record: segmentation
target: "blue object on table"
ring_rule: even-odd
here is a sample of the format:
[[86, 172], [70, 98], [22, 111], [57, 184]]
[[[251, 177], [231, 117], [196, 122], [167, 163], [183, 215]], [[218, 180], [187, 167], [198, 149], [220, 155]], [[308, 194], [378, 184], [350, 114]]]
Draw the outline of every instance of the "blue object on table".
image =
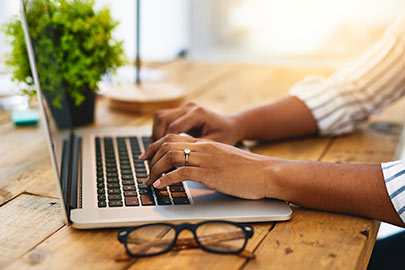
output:
[[31, 109], [29, 110], [19, 110], [13, 111], [11, 116], [13, 123], [17, 126], [32, 126], [37, 124], [38, 123], [39, 115], [37, 110]]

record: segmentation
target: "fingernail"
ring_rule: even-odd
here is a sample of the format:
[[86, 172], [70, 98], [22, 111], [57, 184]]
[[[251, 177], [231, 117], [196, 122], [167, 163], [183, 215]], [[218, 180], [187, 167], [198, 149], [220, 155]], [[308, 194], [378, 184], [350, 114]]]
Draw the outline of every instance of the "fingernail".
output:
[[145, 153], [143, 153], [137, 157], [140, 159], [144, 159], [144, 157]]
[[156, 189], [157, 188], [160, 186], [161, 182], [162, 181], [158, 180], [154, 182], [153, 185]]

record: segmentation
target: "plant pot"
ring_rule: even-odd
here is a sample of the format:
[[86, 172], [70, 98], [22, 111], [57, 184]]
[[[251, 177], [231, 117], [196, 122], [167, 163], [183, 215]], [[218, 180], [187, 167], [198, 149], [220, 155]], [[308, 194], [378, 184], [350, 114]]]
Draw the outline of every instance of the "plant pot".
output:
[[64, 129], [71, 128], [93, 123], [94, 121], [94, 116], [96, 93], [90, 90], [84, 91], [85, 99], [79, 106], [75, 106], [73, 100], [69, 95], [65, 95], [65, 98], [60, 109], [52, 105], [52, 98], [45, 91], [44, 95], [48, 105], [56, 124], [59, 129]]

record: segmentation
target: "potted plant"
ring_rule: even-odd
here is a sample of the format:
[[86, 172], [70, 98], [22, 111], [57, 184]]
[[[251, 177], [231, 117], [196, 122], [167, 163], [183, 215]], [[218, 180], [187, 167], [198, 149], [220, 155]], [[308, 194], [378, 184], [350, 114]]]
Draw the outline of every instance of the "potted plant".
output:
[[[106, 7], [95, 12], [94, 5], [94, 0], [31, 0], [26, 2], [25, 9], [31, 38], [33, 45], [42, 92], [47, 101], [56, 123], [59, 128], [68, 128], [93, 122], [94, 114], [95, 93], [98, 89], [98, 84], [103, 75], [113, 71], [124, 63], [122, 43], [112, 37], [112, 32], [118, 23], [112, 19], [109, 11]], [[12, 50], [6, 63], [13, 69], [13, 79], [26, 85], [24, 92], [32, 95], [35, 91], [24, 38], [22, 24], [18, 17], [14, 17], [11, 21], [4, 25], [4, 31], [11, 39]]]

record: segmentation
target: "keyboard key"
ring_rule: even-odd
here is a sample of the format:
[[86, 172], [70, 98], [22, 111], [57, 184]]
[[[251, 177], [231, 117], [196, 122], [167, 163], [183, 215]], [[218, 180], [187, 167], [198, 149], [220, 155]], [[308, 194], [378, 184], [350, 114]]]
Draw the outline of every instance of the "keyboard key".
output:
[[185, 192], [185, 191], [184, 187], [170, 187], [170, 191], [173, 193], [174, 192]]
[[102, 178], [104, 176], [103, 172], [97, 172], [97, 178]]
[[145, 178], [137, 178], [137, 183], [139, 184], [143, 184], [149, 179]]
[[140, 196], [142, 205], [146, 206], [155, 205], [154, 199], [152, 195], [142, 195]]
[[108, 180], [107, 178], [107, 183], [118, 183], [119, 182], [118, 178], [109, 178]]
[[136, 173], [136, 177], [139, 178], [147, 178], [148, 176], [148, 174], [146, 173]]
[[109, 189], [108, 192], [108, 194], [121, 194], [121, 190], [119, 189]]
[[131, 168], [131, 166], [129, 165], [124, 165], [120, 166], [120, 169], [123, 170], [130, 170]]
[[104, 178], [100, 177], [98, 178], [97, 179], [97, 183], [104, 183]]
[[99, 188], [97, 191], [98, 194], [105, 194], [105, 189], [103, 188]]
[[106, 164], [106, 167], [109, 168], [116, 168], [116, 164], [115, 163], [113, 164]]
[[157, 191], [156, 194], [157, 196], [162, 197], [169, 196], [169, 194], [167, 190], [162, 190], [164, 191]]
[[138, 184], [138, 188], [141, 189], [146, 189], [151, 190], [151, 186], [150, 186], [143, 184]]
[[121, 200], [122, 198], [120, 194], [112, 194], [114, 195], [109, 195], [108, 198], [109, 201], [116, 200]]
[[124, 191], [124, 196], [127, 197], [137, 197], [138, 195], [136, 191]]
[[115, 201], [109, 201], [109, 207], [119, 207], [123, 206], [123, 202], [122, 201], [118, 201], [119, 200]]
[[107, 173], [107, 178], [114, 178], [118, 177], [118, 174], [116, 173]]
[[142, 168], [135, 168], [135, 172], [138, 173], [147, 173], [146, 168], [144, 167]]
[[148, 189], [139, 189], [139, 194], [144, 195], [151, 195], [152, 193], [152, 191]]
[[123, 180], [134, 180], [134, 177], [131, 175], [122, 175], [121, 178]]
[[124, 185], [123, 187], [124, 191], [127, 191], [136, 190], [136, 186], [132, 185]]
[[104, 182], [100, 182], [102, 183], [97, 183], [97, 188], [104, 188], [105, 187]]
[[120, 184], [118, 182], [116, 183], [108, 183], [107, 186], [108, 189], [120, 188]]
[[161, 197], [157, 199], [158, 206], [159, 205], [170, 205], [172, 204], [170, 198], [168, 197]]
[[182, 197], [187, 198], [187, 194], [184, 192], [174, 192], [173, 194], [172, 192], [172, 197], [175, 198], [180, 198]]
[[135, 168], [135, 170], [143, 168], [146, 168], [143, 162], [141, 163], [139, 162], [134, 164]]
[[137, 197], [126, 197], [125, 200], [125, 205], [128, 206], [139, 206], [139, 202]]
[[123, 180], [122, 183], [124, 185], [135, 185], [135, 184], [134, 180]]
[[186, 198], [173, 198], [173, 201], [175, 205], [181, 205], [190, 204], [189, 200]]
[[130, 164], [130, 160], [129, 160], [128, 156], [120, 156], [120, 164]]
[[167, 188], [165, 187], [163, 188], [152, 188], [156, 191], [167, 191]]
[[106, 207], [106, 201], [98, 201], [98, 206], [99, 208], [103, 208]]
[[132, 175], [132, 170], [121, 170], [121, 175]]
[[144, 165], [145, 161], [143, 160], [139, 160], [141, 159], [134, 158], [134, 163], [136, 164], [140, 164]]
[[101, 201], [107, 200], [106, 199], [106, 195], [104, 194], [99, 194], [98, 196], [98, 200]]
[[115, 167], [111, 167], [106, 169], [107, 174], [110, 173], [117, 173], [117, 168]]

